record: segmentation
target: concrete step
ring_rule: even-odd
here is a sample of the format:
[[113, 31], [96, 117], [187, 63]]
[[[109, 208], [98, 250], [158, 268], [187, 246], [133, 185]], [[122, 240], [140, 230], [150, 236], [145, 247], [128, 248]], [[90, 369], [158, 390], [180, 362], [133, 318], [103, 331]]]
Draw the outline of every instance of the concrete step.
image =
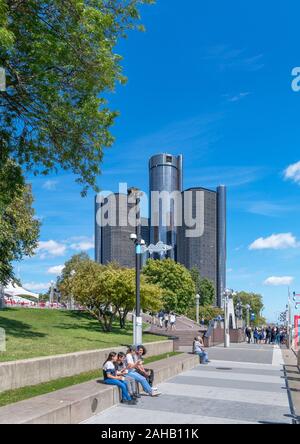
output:
[[[119, 403], [120, 399], [119, 390], [115, 387], [107, 386], [100, 380], [92, 381], [26, 400], [0, 408], [0, 424], [77, 424]], [[153, 369], [155, 373], [155, 384], [158, 384], [178, 374], [191, 369], [199, 364], [199, 358], [191, 354], [183, 354], [152, 363], [148, 367]]]

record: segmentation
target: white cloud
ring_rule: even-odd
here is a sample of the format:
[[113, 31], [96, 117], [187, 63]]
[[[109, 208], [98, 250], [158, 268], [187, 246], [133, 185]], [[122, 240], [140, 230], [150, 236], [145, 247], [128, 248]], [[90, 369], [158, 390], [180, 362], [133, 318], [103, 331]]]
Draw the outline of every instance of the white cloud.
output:
[[88, 251], [94, 248], [94, 242], [90, 241], [82, 241], [84, 242], [74, 243], [76, 244], [71, 244], [70, 248], [77, 251]]
[[228, 102], [232, 102], [232, 103], [241, 101], [243, 99], [251, 94], [250, 92], [242, 92], [235, 95], [230, 95], [228, 94], [223, 96], [227, 98]]
[[40, 253], [41, 258], [44, 258], [48, 256], [63, 256], [66, 252], [66, 245], [57, 242], [52, 240], [48, 240], [50, 241], [40, 241], [37, 249], [37, 253]]
[[42, 186], [42, 188], [48, 190], [48, 191], [52, 191], [56, 190], [56, 187], [58, 183], [58, 181], [50, 180], [46, 181]]
[[59, 266], [54, 266], [49, 268], [47, 271], [49, 274], [60, 275], [65, 267], [64, 265], [57, 265]]
[[291, 165], [284, 171], [284, 175], [285, 179], [294, 181], [296, 183], [300, 184], [300, 161], [296, 163]]
[[31, 282], [29, 283], [25, 283], [23, 286], [23, 288], [33, 291], [37, 291], [48, 290], [51, 284], [49, 283], [41, 283]]
[[70, 249], [77, 251], [88, 251], [94, 248], [94, 239], [88, 237], [82, 236], [80, 237], [76, 237], [70, 238], [70, 240], [66, 242], [74, 241], [69, 246]]
[[295, 237], [290, 233], [283, 233], [281, 234], [274, 234], [269, 237], [265, 238], [260, 238], [254, 241], [249, 247], [250, 250], [256, 250], [271, 249], [278, 250], [290, 248], [297, 248], [299, 245], [299, 243]]
[[280, 277], [276, 276], [272, 276], [265, 280], [264, 284], [266, 285], [275, 286], [288, 286], [292, 284], [294, 280], [294, 278], [290, 276], [284, 276]]

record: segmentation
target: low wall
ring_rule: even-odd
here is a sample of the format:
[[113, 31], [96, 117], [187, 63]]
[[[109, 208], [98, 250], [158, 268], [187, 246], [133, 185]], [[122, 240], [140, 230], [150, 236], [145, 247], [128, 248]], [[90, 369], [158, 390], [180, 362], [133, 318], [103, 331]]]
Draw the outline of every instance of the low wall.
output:
[[[224, 329], [219, 327], [212, 330], [212, 334], [209, 338], [205, 338], [205, 345], [206, 347], [210, 347], [222, 344], [224, 343]], [[245, 341], [245, 337], [244, 333], [242, 329], [237, 329], [235, 330], [231, 329], [230, 332], [230, 341], [233, 343], [241, 343]]]
[[[77, 424], [103, 411], [116, 405], [120, 402], [120, 394], [116, 387], [107, 386], [96, 381], [92, 381], [33, 398], [0, 408], [0, 424]], [[155, 373], [155, 384], [158, 384], [183, 372], [191, 369], [199, 365], [199, 356], [184, 354], [152, 363], [148, 366], [153, 368]]]
[[[106, 349], [80, 352], [69, 354], [45, 357], [31, 359], [0, 363], [0, 392], [27, 386], [36, 385], [45, 382], [65, 377], [73, 376], [82, 373], [96, 370], [101, 368], [102, 364], [107, 358], [108, 354], [113, 350], [126, 352], [126, 347], [120, 347]], [[147, 357], [172, 352], [174, 351], [173, 341], [168, 340], [158, 342], [145, 344], [147, 351]]]

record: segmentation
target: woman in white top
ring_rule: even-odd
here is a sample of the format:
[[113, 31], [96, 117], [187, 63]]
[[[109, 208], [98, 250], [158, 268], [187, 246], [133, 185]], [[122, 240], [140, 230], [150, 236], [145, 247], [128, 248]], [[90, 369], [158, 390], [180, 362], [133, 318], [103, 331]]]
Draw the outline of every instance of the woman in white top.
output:
[[122, 396], [122, 400], [121, 402], [132, 405], [136, 405], [136, 401], [132, 399], [128, 392], [127, 384], [126, 384], [124, 376], [120, 375], [117, 375], [117, 371], [115, 365], [117, 358], [117, 353], [111, 352], [108, 357], [108, 358], [103, 365], [104, 383], [108, 385], [113, 385], [117, 386], [121, 390]]

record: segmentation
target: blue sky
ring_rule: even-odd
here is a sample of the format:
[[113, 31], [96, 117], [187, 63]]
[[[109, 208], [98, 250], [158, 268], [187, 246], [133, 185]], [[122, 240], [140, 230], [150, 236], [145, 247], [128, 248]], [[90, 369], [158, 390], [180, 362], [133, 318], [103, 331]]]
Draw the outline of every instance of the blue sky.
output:
[[[300, 66], [299, 29], [300, 4], [294, 0], [287, 2], [222, 0], [206, 2], [195, 0], [158, 0], [157, 5], [143, 7], [142, 14], [147, 33], [132, 32], [118, 47], [118, 52], [124, 57], [123, 66], [129, 81], [125, 87], [118, 86], [115, 93], [109, 96], [110, 106], [121, 112], [113, 130], [116, 140], [115, 145], [105, 153], [102, 176], [98, 180], [102, 189], [117, 191], [119, 181], [148, 190], [147, 160], [151, 155], [161, 151], [185, 155], [185, 187], [196, 186], [214, 187], [221, 183], [228, 184], [228, 286], [238, 290], [256, 291], [263, 294], [266, 308], [264, 314], [270, 320], [276, 319], [278, 312], [284, 309], [287, 296], [287, 285], [277, 286], [263, 284], [268, 278], [294, 278], [290, 288], [300, 292], [299, 262], [300, 256], [300, 173], [297, 167], [289, 170], [290, 178], [285, 178], [284, 170], [300, 161], [300, 134], [299, 130], [300, 94], [292, 90], [292, 68]], [[61, 173], [56, 176], [32, 178], [36, 213], [43, 220], [40, 250], [36, 257], [22, 261], [17, 267], [17, 273], [31, 290], [38, 289], [56, 277], [56, 268], [73, 254], [83, 248], [93, 256], [93, 193], [83, 200], [79, 194], [80, 190], [71, 174]], [[270, 283], [280, 283], [282, 279], [270, 279]]]

